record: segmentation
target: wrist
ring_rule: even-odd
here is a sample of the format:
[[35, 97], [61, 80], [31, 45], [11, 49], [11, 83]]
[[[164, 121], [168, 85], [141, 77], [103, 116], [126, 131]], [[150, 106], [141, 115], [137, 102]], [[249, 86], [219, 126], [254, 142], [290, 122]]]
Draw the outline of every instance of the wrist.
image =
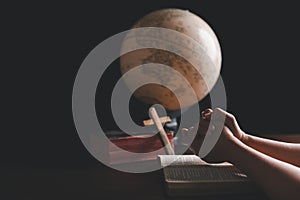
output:
[[246, 133], [242, 131], [241, 137], [240, 140], [242, 142], [245, 144], [247, 144], [247, 143], [249, 139], [249, 135]]
[[227, 146], [227, 161], [231, 163], [235, 163], [237, 161], [238, 157], [238, 155], [237, 155], [243, 146], [245, 146], [245, 145], [241, 140], [236, 138], [236, 139], [231, 141]]
[[238, 147], [240, 143], [242, 143], [239, 139], [233, 136], [234, 137], [229, 137], [224, 140], [222, 146], [222, 155], [221, 153], [222, 159], [220, 159], [224, 162], [230, 162], [234, 161], [231, 159], [235, 157], [235, 156], [237, 145]]

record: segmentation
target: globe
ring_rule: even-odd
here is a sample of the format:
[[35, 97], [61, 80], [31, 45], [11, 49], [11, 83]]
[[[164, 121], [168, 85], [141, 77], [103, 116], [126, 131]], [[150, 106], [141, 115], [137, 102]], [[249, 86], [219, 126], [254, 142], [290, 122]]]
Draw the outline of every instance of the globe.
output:
[[[197, 103], [207, 95], [213, 87], [217, 80], [221, 69], [221, 48], [215, 33], [209, 25], [199, 16], [187, 10], [172, 8], [153, 11], [140, 18], [131, 28], [133, 30], [137, 28], [145, 28], [149, 27], [149, 32], [147, 28], [145, 34], [153, 34], [151, 27], [161, 28], [159, 41], [155, 41], [158, 48], [146, 48], [134, 50], [121, 55], [120, 60], [120, 68], [122, 75], [139, 66], [149, 64], [148, 68], [136, 72], [135, 78], [123, 78], [128, 87], [134, 84], [138, 84], [139, 79], [151, 78], [153, 83], [142, 85], [133, 91], [134, 96], [146, 104], [160, 104], [168, 110], [176, 110], [188, 107]], [[122, 49], [133, 47], [141, 43], [146, 42], [142, 37], [134, 37], [134, 34], [129, 33], [124, 39]], [[180, 35], [180, 37], [169, 35], [169, 32], [163, 30], [170, 30]], [[179, 102], [178, 98], [182, 99]], [[183, 35], [187, 37], [181, 37]], [[162, 66], [168, 66], [167, 68]]]

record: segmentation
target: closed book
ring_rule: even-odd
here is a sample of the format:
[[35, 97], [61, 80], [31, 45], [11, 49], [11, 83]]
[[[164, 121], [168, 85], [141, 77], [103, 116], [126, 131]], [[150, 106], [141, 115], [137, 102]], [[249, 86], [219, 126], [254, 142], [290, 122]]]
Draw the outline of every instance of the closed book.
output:
[[[116, 137], [111, 137], [110, 142], [108, 146], [109, 158], [109, 164], [119, 164], [136, 162], [143, 161], [156, 161], [158, 155], [162, 155], [166, 154], [165, 149], [159, 134], [152, 135], [142, 134], [137, 135], [126, 136]], [[166, 132], [167, 136], [174, 150], [173, 136], [173, 132]], [[136, 154], [129, 154], [134, 153]]]

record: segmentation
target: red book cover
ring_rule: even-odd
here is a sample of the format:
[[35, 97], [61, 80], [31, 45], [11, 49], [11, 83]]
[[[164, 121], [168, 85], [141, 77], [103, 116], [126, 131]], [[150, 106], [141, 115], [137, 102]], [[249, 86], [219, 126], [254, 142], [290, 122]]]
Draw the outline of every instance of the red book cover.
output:
[[[165, 151], [163, 147], [164, 146], [161, 139], [159, 134], [157, 134], [152, 136], [146, 135], [128, 136], [124, 137], [110, 138], [110, 141], [115, 145], [109, 144], [109, 155], [110, 163], [113, 164], [127, 163], [132, 162], [150, 160], [156, 160], [158, 155], [166, 155]], [[168, 138], [174, 150], [173, 136], [173, 132], [167, 132]], [[134, 156], [130, 156], [126, 151], [135, 153], [148, 153], [146, 154], [134, 154]], [[124, 150], [125, 151], [119, 150], [116, 146]], [[159, 150], [158, 153], [153, 151], [156, 151]]]

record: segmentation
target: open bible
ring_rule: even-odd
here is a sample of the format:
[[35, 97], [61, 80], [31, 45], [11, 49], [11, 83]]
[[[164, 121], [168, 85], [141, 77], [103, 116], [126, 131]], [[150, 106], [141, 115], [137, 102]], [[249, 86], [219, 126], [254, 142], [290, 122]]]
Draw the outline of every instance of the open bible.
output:
[[230, 194], [253, 193], [259, 192], [254, 183], [243, 173], [233, 165], [229, 163], [211, 164], [207, 163], [195, 155], [159, 155], [158, 160], [162, 167], [163, 176], [168, 195], [174, 196], [183, 195], [187, 196], [192, 195], [219, 195]]

